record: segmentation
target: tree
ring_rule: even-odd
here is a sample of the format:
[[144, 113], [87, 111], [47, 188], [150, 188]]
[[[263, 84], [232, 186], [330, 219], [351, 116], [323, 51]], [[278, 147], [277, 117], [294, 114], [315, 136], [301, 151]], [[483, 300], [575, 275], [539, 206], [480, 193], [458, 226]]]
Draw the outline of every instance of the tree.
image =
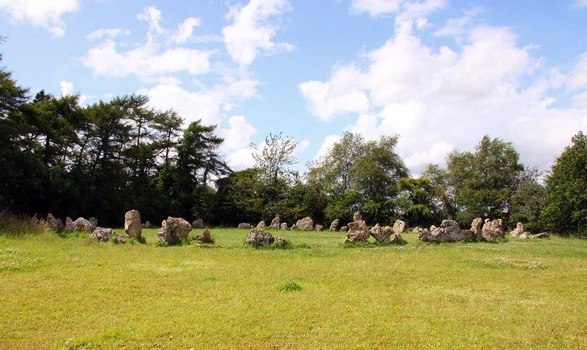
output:
[[541, 182], [542, 174], [536, 169], [531, 168], [523, 172], [520, 177], [520, 181], [518, 187], [511, 200], [511, 210], [512, 214], [510, 222], [510, 226], [515, 226], [517, 222], [523, 222], [528, 230], [532, 232], [537, 232], [542, 230], [546, 227], [544, 221], [541, 216], [545, 206], [546, 198], [546, 189], [543, 183]]
[[404, 178], [400, 179], [397, 185], [399, 191], [396, 202], [400, 210], [401, 217], [411, 225], [424, 226], [429, 226], [433, 223], [441, 218], [440, 214], [433, 203], [434, 189], [429, 180], [424, 176], [419, 178]]
[[546, 180], [546, 206], [543, 212], [543, 217], [548, 225], [548, 228], [554, 232], [565, 234], [574, 234], [587, 235], [587, 136], [582, 132], [578, 132], [572, 139], [572, 144], [564, 150], [557, 159], [552, 167], [549, 175]]
[[286, 166], [295, 164], [297, 161], [293, 153], [294, 153], [297, 144], [292, 137], [282, 135], [282, 131], [278, 134], [273, 134], [271, 133], [266, 137], [265, 142], [262, 146], [259, 146], [252, 144], [254, 151], [252, 155], [256, 163], [256, 167], [263, 170], [265, 178], [270, 182], [276, 180], [284, 174]]
[[397, 183], [400, 178], [409, 176], [408, 171], [400, 157], [394, 150], [397, 143], [397, 137], [382, 137], [376, 141], [365, 141], [359, 134], [345, 133], [340, 141], [336, 143], [324, 157], [310, 164], [308, 176], [310, 184], [317, 186], [324, 192], [327, 197], [326, 217], [330, 220], [340, 218], [344, 221], [351, 221], [353, 211], [362, 210], [367, 221], [384, 223], [390, 221], [397, 215], [394, 199], [397, 194]]
[[519, 156], [513, 145], [498, 138], [494, 139], [484, 136], [476, 148], [475, 152], [454, 152], [449, 155], [447, 163], [448, 181], [454, 189], [456, 206], [458, 211], [457, 218], [461, 224], [468, 225], [476, 216], [508, 219], [511, 213], [511, 198], [516, 191], [524, 168], [519, 162]]

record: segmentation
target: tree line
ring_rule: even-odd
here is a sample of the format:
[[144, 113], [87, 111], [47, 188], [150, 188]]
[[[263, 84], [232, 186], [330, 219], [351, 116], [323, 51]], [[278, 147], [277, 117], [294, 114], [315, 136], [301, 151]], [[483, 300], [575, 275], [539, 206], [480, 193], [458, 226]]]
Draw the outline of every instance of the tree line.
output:
[[125, 210], [139, 208], [144, 219], [156, 223], [169, 215], [183, 217], [189, 220], [200, 218], [213, 225], [235, 225], [241, 222], [255, 223], [280, 214], [282, 221], [291, 222], [305, 216], [326, 224], [337, 218], [345, 222], [351, 221], [353, 212], [360, 210], [368, 223], [392, 224], [395, 219], [403, 219], [411, 226], [428, 226], [450, 217], [466, 227], [476, 217], [503, 219], [512, 226], [518, 221], [524, 222], [531, 231], [548, 230], [564, 234], [587, 234], [587, 137], [581, 132], [577, 133], [546, 176], [520, 163], [519, 154], [509, 141], [484, 136], [473, 152], [453, 152], [446, 158], [446, 167], [431, 164], [421, 176], [413, 177], [395, 150], [399, 138], [387, 136], [372, 141], [348, 132], [324, 155], [308, 164], [308, 171], [304, 175], [289, 169], [294, 162], [295, 140], [281, 134], [269, 134], [263, 144], [254, 147], [255, 167], [233, 172], [217, 150], [224, 140], [215, 134], [216, 127], [197, 121], [184, 126], [184, 120], [173, 110], [162, 111], [149, 107], [147, 96], [129, 95], [85, 106], [80, 105], [79, 96], [54, 96], [42, 90], [31, 97], [30, 91], [17, 83], [8, 70], [2, 67], [0, 71], [0, 210], [7, 210], [18, 214], [43, 216], [50, 212], [59, 217], [95, 216], [104, 224], [119, 225]]

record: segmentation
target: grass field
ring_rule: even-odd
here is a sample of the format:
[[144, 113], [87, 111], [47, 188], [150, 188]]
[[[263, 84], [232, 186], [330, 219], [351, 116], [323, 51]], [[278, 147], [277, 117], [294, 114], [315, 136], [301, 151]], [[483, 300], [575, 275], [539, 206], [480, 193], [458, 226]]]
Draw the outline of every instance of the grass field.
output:
[[587, 349], [587, 240], [561, 238], [493, 243], [420, 244], [414, 234], [403, 235], [408, 245], [350, 248], [343, 246], [344, 234], [328, 232], [273, 232], [293, 242], [294, 250], [257, 250], [241, 247], [247, 231], [236, 229], [211, 229], [217, 247], [204, 247], [196, 244], [161, 248], [155, 245], [156, 230], [146, 230], [147, 245], [96, 243], [81, 235], [62, 238], [54, 234], [29, 235], [18, 237], [0, 236], [0, 349], [409, 349]]

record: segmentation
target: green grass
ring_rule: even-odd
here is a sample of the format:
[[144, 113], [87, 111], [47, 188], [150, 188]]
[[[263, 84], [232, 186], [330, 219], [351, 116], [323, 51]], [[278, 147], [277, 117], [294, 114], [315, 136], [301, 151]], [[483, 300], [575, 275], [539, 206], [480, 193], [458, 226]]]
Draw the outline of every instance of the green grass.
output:
[[242, 247], [248, 230], [230, 229], [210, 229], [217, 245], [191, 245], [156, 247], [156, 230], [145, 230], [147, 244], [127, 244], [97, 243], [76, 234], [61, 237], [54, 234], [0, 236], [0, 349], [368, 349], [383, 348], [406, 349], [587, 349], [587, 240], [561, 238], [493, 243], [420, 244], [414, 234], [405, 234], [406, 245], [366, 246], [346, 250], [342, 233], [271, 231], [291, 242], [293, 248], [285, 250], [258, 250]]

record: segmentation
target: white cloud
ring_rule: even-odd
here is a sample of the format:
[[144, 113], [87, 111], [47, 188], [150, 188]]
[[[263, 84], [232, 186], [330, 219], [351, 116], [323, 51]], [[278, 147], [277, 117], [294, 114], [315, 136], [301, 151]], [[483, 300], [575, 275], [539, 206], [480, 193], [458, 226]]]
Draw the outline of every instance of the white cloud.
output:
[[351, 12], [356, 13], [367, 12], [371, 16], [376, 16], [384, 14], [388, 14], [397, 12], [403, 0], [353, 0], [351, 4]]
[[50, 31], [54, 37], [62, 37], [65, 33], [66, 25], [61, 17], [67, 13], [76, 12], [79, 7], [79, 0], [0, 0], [0, 11], [8, 13], [13, 21], [20, 23], [29, 23], [35, 26], [42, 27]]
[[[303, 82], [299, 87], [311, 113], [321, 120], [331, 120], [344, 113], [356, 114], [357, 120], [346, 128], [371, 140], [384, 135], [400, 135], [397, 150], [414, 174], [420, 173], [428, 162], [443, 163], [446, 155], [453, 150], [473, 150], [484, 134], [513, 142], [524, 163], [546, 170], [575, 133], [587, 129], [587, 106], [583, 104], [586, 99], [581, 90], [587, 87], [587, 58], [581, 56], [568, 80], [555, 69], [544, 69], [542, 59], [533, 57], [531, 46], [519, 46], [515, 33], [507, 28], [476, 24], [471, 20], [441, 26], [440, 34], [457, 39], [452, 46], [433, 47], [425, 43], [420, 36], [427, 35], [416, 30], [428, 28], [418, 26], [414, 18], [423, 18], [444, 5], [444, 0], [404, 3], [395, 19], [397, 25], [394, 35], [381, 46], [362, 55], [360, 62], [335, 67], [329, 80]], [[549, 93], [565, 87], [578, 91], [572, 97], [574, 107], [562, 108]], [[331, 135], [326, 138], [319, 152], [320, 154], [337, 139]], [[367, 96], [351, 104], [344, 104], [353, 96]], [[345, 84], [344, 75], [351, 76], [355, 84]]]
[[72, 82], [64, 81], [60, 81], [60, 88], [62, 96], [69, 96], [74, 94], [74, 86]]
[[176, 32], [173, 36], [173, 40], [176, 44], [180, 44], [185, 42], [190, 39], [193, 33], [194, 28], [201, 26], [201, 20], [198, 18], [190, 17], [185, 19], [183, 23], [179, 26]]
[[299, 85], [301, 93], [308, 103], [309, 108], [313, 114], [324, 120], [329, 120], [337, 115], [349, 113], [364, 113], [368, 111], [369, 105], [369, 101], [367, 95], [362, 87], [363, 74], [354, 66], [350, 65], [338, 67], [333, 73], [332, 77], [329, 82], [311, 81], [305, 82]]
[[115, 38], [119, 36], [125, 35], [129, 35], [131, 31], [127, 30], [123, 30], [118, 28], [102, 28], [95, 30], [85, 37], [89, 40], [95, 41], [93, 40], [99, 40], [105, 38]]
[[299, 154], [305, 151], [311, 144], [311, 143], [308, 139], [304, 139], [304, 140], [298, 142], [294, 151], [295, 154]]
[[182, 22], [176, 32], [171, 33], [160, 25], [162, 13], [155, 7], [149, 6], [136, 17], [140, 20], [147, 22], [149, 27], [147, 42], [140, 46], [125, 50], [119, 49], [119, 44], [113, 39], [123, 34], [128, 34], [128, 32], [120, 29], [99, 29], [89, 34], [87, 39], [94, 40], [106, 38], [88, 50], [85, 56], [81, 58], [81, 63], [92, 70], [95, 75], [116, 78], [135, 76], [144, 80], [157, 81], [168, 78], [169, 74], [186, 73], [194, 76], [210, 72], [210, 57], [214, 52], [184, 47], [180, 45], [190, 38], [194, 27], [199, 25], [199, 20], [190, 16]]
[[325, 156], [331, 151], [333, 146], [342, 139], [342, 136], [334, 134], [333, 134], [326, 136], [323, 140], [321, 145], [318, 150], [314, 160], [320, 159], [320, 158]]
[[572, 2], [573, 6], [581, 8], [583, 7], [587, 7], [587, 0], [572, 0]]
[[95, 75], [109, 77], [118, 78], [133, 75], [143, 79], [152, 78], [168, 74], [184, 72], [194, 75], [206, 73], [210, 70], [210, 63], [209, 58], [212, 53], [201, 51], [196, 49], [180, 48], [172, 48], [162, 51], [151, 45], [147, 45], [126, 51], [119, 51], [115, 42], [111, 40], [106, 40], [97, 46], [90, 48], [87, 53], [81, 60], [82, 64], [91, 69]]
[[256, 96], [256, 88], [257, 82], [253, 80], [247, 79], [230, 82], [223, 84], [194, 91], [187, 90], [180, 85], [179, 82], [174, 82], [172, 79], [167, 82], [162, 82], [150, 89], [144, 89], [138, 92], [148, 95], [152, 106], [162, 110], [173, 109], [188, 123], [200, 119], [206, 124], [219, 125], [221, 124], [224, 113], [230, 112], [234, 103], [240, 101], [248, 99]]
[[230, 117], [227, 122], [228, 126], [218, 130], [218, 135], [225, 139], [220, 150], [225, 156], [230, 167], [234, 170], [240, 170], [254, 165], [254, 160], [252, 156], [253, 149], [250, 146], [253, 136], [257, 133], [257, 129], [250, 125], [244, 116], [236, 115]]
[[568, 87], [573, 90], [583, 89], [587, 89], [587, 53], [584, 53], [579, 59], [572, 72], [567, 83]]
[[242, 66], [250, 65], [256, 58], [260, 52], [275, 53], [293, 49], [292, 44], [275, 42], [273, 40], [277, 30], [277, 27], [269, 21], [272, 17], [280, 15], [292, 8], [287, 0], [250, 0], [248, 4], [244, 6], [232, 6], [227, 17], [232, 23], [221, 30], [224, 37], [226, 47], [233, 60]]

